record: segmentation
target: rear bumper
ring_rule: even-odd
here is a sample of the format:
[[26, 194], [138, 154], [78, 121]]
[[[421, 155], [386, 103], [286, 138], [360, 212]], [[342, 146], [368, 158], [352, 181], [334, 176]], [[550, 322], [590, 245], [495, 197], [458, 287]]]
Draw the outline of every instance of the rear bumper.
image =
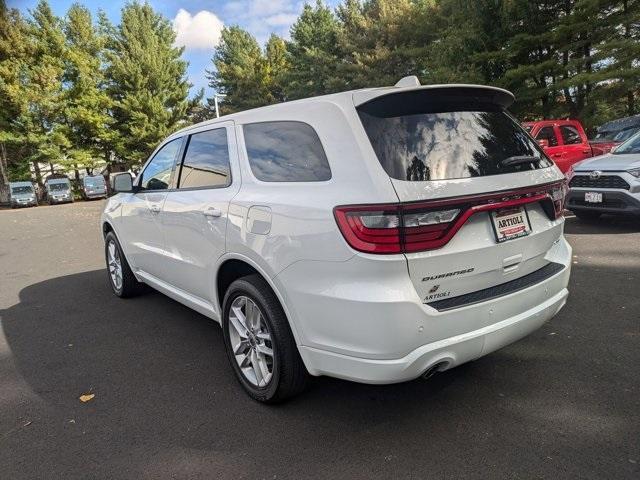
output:
[[91, 193], [84, 192], [85, 197], [88, 199], [92, 199], [107, 198], [107, 193], [105, 192], [95, 193], [91, 192]]
[[[640, 216], [640, 193], [633, 194], [628, 191], [622, 190], [592, 189], [576, 189], [572, 188], [567, 196], [566, 209], [573, 211], [590, 211], [608, 214], [623, 215], [631, 215]], [[585, 192], [597, 192], [603, 194], [603, 204], [598, 204], [588, 203], [584, 201]]]
[[[384, 384], [402, 382], [417, 378], [435, 365], [439, 371], [446, 370], [494, 351], [518, 340], [533, 332], [554, 316], [565, 304], [569, 291], [564, 288], [540, 305], [517, 315], [477, 330], [421, 346], [402, 358], [390, 360], [377, 360], [353, 357], [307, 347], [300, 347], [301, 354], [307, 364], [313, 365], [314, 369], [310, 373], [317, 375], [327, 375], [354, 381], [373, 384]], [[568, 278], [569, 268], [567, 267], [564, 274]]]
[[560, 264], [564, 267], [555, 274], [526, 288], [499, 297], [442, 312], [423, 303], [407, 274], [406, 260], [390, 256], [373, 261], [358, 255], [345, 262], [297, 262], [275, 277], [281, 289], [303, 361], [311, 375], [326, 375], [366, 383], [394, 383], [415, 379], [437, 363], [442, 371], [491, 352], [529, 334], [555, 315], [566, 302], [571, 262], [571, 248], [562, 237], [545, 256], [548, 261]]

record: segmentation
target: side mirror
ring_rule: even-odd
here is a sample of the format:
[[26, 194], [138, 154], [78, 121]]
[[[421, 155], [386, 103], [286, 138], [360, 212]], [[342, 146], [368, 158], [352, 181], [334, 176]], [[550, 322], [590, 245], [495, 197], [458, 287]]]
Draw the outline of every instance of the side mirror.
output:
[[113, 191], [116, 193], [128, 193], [133, 192], [133, 180], [131, 175], [127, 172], [121, 173], [113, 177]]
[[549, 143], [548, 139], [539, 139], [538, 142], [540, 146], [544, 149], [549, 147]]

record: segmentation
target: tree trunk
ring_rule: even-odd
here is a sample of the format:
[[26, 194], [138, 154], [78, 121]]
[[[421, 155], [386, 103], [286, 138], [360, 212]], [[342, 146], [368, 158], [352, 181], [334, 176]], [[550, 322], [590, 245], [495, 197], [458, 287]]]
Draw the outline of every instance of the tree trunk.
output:
[[635, 97], [633, 92], [628, 90], [627, 95], [627, 110], [628, 116], [631, 116], [636, 114], [635, 105]]
[[6, 149], [4, 144], [0, 142], [0, 204], [9, 203], [9, 187], [8, 185], [9, 181], [7, 169], [8, 162], [7, 159]]

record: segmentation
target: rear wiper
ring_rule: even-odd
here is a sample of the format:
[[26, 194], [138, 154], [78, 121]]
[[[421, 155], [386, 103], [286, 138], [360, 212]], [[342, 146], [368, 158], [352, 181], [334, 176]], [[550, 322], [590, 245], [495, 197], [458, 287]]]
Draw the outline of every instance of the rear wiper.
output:
[[528, 155], [522, 155], [518, 156], [511, 156], [504, 159], [499, 162], [503, 166], [511, 166], [520, 164], [525, 163], [530, 163], [534, 162], [536, 163], [540, 161], [539, 157]]

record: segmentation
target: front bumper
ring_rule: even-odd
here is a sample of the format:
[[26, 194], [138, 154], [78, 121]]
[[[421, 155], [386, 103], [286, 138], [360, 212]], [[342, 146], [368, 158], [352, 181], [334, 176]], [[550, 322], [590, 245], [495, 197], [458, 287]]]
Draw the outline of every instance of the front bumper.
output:
[[[629, 191], [623, 190], [576, 188], [571, 188], [568, 194], [566, 202], [566, 209], [573, 211], [590, 211], [618, 215], [631, 215], [640, 216], [640, 193], [633, 194]], [[592, 192], [603, 193], [603, 203], [589, 203], [584, 201], [586, 192]]]
[[407, 273], [406, 262], [389, 256], [378, 261], [372, 261], [357, 255], [347, 262], [299, 262], [290, 266], [277, 276], [303, 361], [311, 375], [326, 375], [366, 383], [383, 384], [407, 381], [418, 377], [435, 365], [441, 370], [448, 369], [496, 350], [529, 334], [555, 315], [566, 302], [571, 262], [571, 248], [563, 237], [549, 252], [546, 258], [565, 267], [556, 274], [527, 288], [500, 297], [450, 310], [440, 311], [422, 303]]
[[30, 200], [28, 201], [13, 201], [12, 200], [11, 205], [15, 207], [28, 207], [37, 206], [37, 201], [35, 200]]

